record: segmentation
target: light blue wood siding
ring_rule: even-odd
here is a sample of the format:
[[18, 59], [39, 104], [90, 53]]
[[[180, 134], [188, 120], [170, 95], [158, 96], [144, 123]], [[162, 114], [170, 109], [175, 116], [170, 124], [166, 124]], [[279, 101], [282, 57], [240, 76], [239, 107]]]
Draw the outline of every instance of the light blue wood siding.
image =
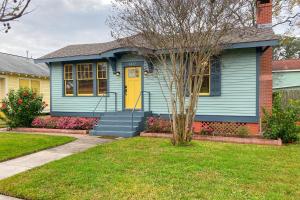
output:
[[[256, 116], [256, 48], [250, 49], [228, 50], [222, 55], [221, 85], [222, 83], [221, 96], [213, 97], [201, 97], [199, 101], [197, 115], [241, 116]], [[63, 69], [61, 63], [52, 63], [52, 68], [51, 72], [52, 78], [52, 112], [92, 112], [101, 97], [63, 97], [63, 81], [62, 77]], [[154, 73], [143, 76], [144, 86], [144, 91], [148, 91], [151, 92], [151, 109], [153, 113], [160, 114], [168, 114], [168, 108], [166, 99], [169, 99], [168, 90], [162, 80], [159, 82], [157, 77]], [[122, 89], [122, 79], [123, 75], [122, 62], [137, 61], [144, 61], [142, 57], [128, 54], [121, 57], [117, 62], [117, 70], [121, 73], [120, 77], [113, 74], [111, 67], [109, 67], [109, 92], [117, 92], [118, 96], [118, 110], [122, 110], [123, 106]], [[114, 111], [114, 99], [112, 95], [108, 99], [108, 111]], [[105, 112], [105, 98], [103, 98], [97, 112]], [[145, 110], [148, 111], [148, 99], [146, 95], [144, 101]]]
[[290, 88], [300, 87], [300, 71], [296, 71], [292, 72], [293, 71], [289, 72], [273, 72], [273, 89]]
[[[221, 96], [211, 97], [200, 97], [197, 111], [197, 115], [209, 115], [242, 116], [256, 116], [256, 48], [251, 49], [229, 50], [222, 55], [221, 84]], [[151, 106], [153, 113], [168, 114], [168, 107], [165, 99], [169, 99], [168, 91], [165, 87], [164, 81], [161, 80], [159, 85], [156, 76], [152, 75], [153, 76], [145, 76], [144, 80], [145, 82], [145, 91], [151, 91]], [[161, 85], [164, 88], [162, 93], [160, 89]]]

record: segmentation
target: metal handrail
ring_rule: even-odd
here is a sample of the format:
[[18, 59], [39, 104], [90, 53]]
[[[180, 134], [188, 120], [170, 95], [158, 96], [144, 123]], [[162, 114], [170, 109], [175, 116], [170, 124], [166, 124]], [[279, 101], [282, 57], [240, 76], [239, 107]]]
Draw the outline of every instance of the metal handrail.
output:
[[103, 97], [102, 95], [98, 102], [96, 106], [93, 111], [93, 118], [95, 115], [95, 113], [103, 98], [105, 97], [105, 112], [107, 112], [107, 98], [110, 96], [107, 96], [107, 94], [114, 94], [115, 102], [115, 106], [114, 104], [115, 110], [116, 113], [117, 109], [117, 93], [115, 92], [107, 92], [105, 96], [104, 94]]
[[148, 91], [141, 91], [144, 93], [148, 93], [148, 110], [150, 113], [151, 109], [151, 93]]
[[151, 108], [150, 101], [151, 103], [150, 99], [151, 101], [151, 93], [147, 91], [141, 91], [137, 100], [133, 109], [131, 113], [131, 130], [133, 130], [133, 119], [134, 113], [136, 109], [136, 107], [142, 95], [143, 97], [144, 93], [148, 93], [149, 97], [148, 99], [149, 103], [148, 101], [149, 105], [148, 104], [149, 108], [149, 112]]

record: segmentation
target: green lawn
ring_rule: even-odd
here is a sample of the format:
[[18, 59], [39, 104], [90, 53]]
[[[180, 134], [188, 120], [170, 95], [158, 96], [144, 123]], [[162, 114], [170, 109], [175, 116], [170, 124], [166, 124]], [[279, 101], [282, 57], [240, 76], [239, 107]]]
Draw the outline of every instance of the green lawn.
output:
[[35, 152], [52, 147], [64, 144], [65, 143], [75, 140], [75, 138], [62, 136], [51, 136], [43, 135], [29, 134], [7, 133], [0, 133], [0, 162], [3, 161], [14, 158], [18, 157]]
[[290, 199], [300, 199], [300, 145], [294, 145], [279, 147], [215, 143], [211, 142], [195, 142], [189, 147], [171, 147], [169, 140], [144, 138], [134, 138], [114, 142], [98, 146], [85, 152], [74, 155], [7, 179], [0, 182], [0, 193], [26, 199], [111, 199], [128, 199], [132, 200], [151, 199], [218, 199], [222, 200], [231, 199]]

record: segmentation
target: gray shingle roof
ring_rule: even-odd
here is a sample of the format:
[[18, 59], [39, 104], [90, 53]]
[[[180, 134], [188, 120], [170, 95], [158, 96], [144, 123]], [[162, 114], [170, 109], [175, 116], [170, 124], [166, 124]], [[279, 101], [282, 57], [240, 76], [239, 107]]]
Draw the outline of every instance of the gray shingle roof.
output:
[[225, 38], [224, 39], [225, 41], [223, 42], [228, 42], [232, 44], [242, 43], [253, 42], [267, 41], [274, 40], [278, 40], [279, 38], [279, 36], [275, 35], [275, 34], [272, 28], [260, 28], [252, 27], [250, 28], [238, 30], [232, 30], [232, 33]]
[[[101, 54], [108, 51], [120, 48], [128, 47], [128, 42], [127, 45], [119, 40], [109, 42], [103, 43], [83, 44], [73, 45], [67, 46], [58, 50], [48, 54], [38, 59], [39, 60], [57, 58], [69, 57], [76, 56], [81, 56], [96, 55]], [[262, 28], [251, 27], [243, 30], [233, 30], [231, 34], [227, 36], [229, 37], [224, 38], [224, 43], [236, 44], [239, 43], [257, 42], [264, 41], [277, 40], [278, 38], [274, 33], [271, 28], [266, 28], [262, 29]], [[145, 47], [149, 46], [138, 40], [138, 43], [142, 44], [141, 46]], [[135, 45], [138, 46], [140, 45]]]
[[0, 52], [0, 72], [14, 73], [30, 75], [37, 76], [41, 76], [48, 77], [49, 75], [49, 70], [46, 64], [40, 63], [42, 64], [35, 64], [33, 59], [28, 58], [24, 57]]
[[120, 48], [123, 46], [116, 41], [111, 41], [113, 42], [100, 43], [86, 44], [70, 45], [53, 52], [46, 55], [38, 59], [44, 59], [61, 57], [78, 56], [95, 55], [114, 49]]

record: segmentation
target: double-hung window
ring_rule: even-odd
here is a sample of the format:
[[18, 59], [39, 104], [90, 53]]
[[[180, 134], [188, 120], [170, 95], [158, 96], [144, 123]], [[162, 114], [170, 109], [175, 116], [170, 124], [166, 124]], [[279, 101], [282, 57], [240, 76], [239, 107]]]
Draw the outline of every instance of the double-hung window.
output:
[[93, 64], [91, 63], [83, 63], [81, 64], [77, 64], [77, 90], [78, 96], [92, 96], [93, 94]]
[[65, 94], [67, 96], [73, 96], [74, 94], [73, 90], [74, 88], [73, 72], [73, 68], [72, 64], [65, 64], [64, 67], [64, 78]]
[[[203, 75], [202, 83], [202, 87], [201, 87], [199, 95], [207, 96], [210, 95], [210, 64], [207, 64]], [[193, 77], [193, 85], [194, 83], [194, 82], [198, 82], [200, 77], [200, 75], [194, 74]]]
[[97, 77], [98, 91], [98, 95], [106, 95], [107, 91], [107, 63], [105, 62], [99, 62], [101, 63], [97, 63]]
[[30, 82], [29, 81], [31, 80], [27, 79], [19, 79], [19, 88], [30, 88]]
[[33, 91], [34, 92], [37, 94], [40, 94], [40, 81], [36, 80], [31, 80], [31, 88]]
[[39, 94], [40, 94], [40, 82], [39, 80], [23, 79], [19, 79], [19, 88], [25, 88], [29, 89], [30, 88], [34, 93]]

